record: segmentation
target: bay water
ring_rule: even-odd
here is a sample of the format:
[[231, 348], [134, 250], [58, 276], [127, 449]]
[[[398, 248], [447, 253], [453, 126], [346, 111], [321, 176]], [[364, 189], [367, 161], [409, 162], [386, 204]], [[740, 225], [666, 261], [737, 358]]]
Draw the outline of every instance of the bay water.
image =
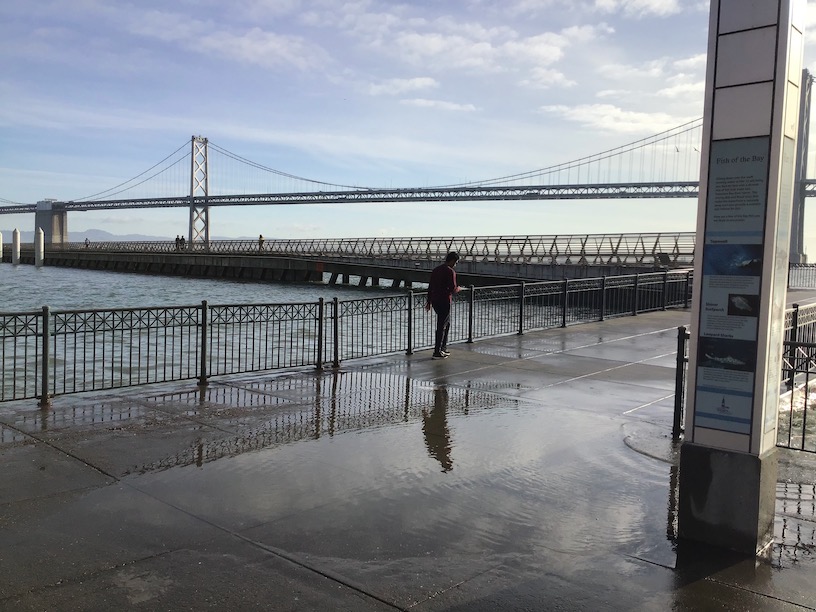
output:
[[40, 268], [30, 265], [16, 265], [0, 263], [0, 313], [23, 312], [38, 310], [47, 305], [53, 310], [132, 308], [195, 305], [206, 299], [210, 305], [243, 304], [273, 304], [300, 302], [317, 302], [321, 297], [329, 301], [335, 297], [345, 300], [400, 294], [400, 290], [370, 287], [364, 288], [313, 283], [285, 283], [152, 275], [44, 266]]

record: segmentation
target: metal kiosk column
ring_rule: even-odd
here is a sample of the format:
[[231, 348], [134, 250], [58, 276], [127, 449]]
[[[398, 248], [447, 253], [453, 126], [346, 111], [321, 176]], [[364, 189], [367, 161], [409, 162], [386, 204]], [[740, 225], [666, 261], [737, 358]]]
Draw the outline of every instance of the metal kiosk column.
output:
[[788, 259], [802, 65], [805, 0], [711, 0], [702, 161], [695, 264], [695, 284], [687, 396], [686, 439], [681, 448], [678, 530], [679, 538], [698, 541], [752, 555], [761, 554], [772, 541], [777, 470], [776, 435]]

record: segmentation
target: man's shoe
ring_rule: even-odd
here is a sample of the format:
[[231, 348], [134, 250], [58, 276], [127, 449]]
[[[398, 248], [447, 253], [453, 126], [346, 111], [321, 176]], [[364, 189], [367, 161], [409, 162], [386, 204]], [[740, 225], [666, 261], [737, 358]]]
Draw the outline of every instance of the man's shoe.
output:
[[444, 349], [439, 352], [446, 357], [450, 356], [451, 354], [450, 352]]
[[445, 359], [449, 356], [447, 355], [449, 354], [440, 352], [438, 353], [434, 352], [432, 356], [433, 359]]

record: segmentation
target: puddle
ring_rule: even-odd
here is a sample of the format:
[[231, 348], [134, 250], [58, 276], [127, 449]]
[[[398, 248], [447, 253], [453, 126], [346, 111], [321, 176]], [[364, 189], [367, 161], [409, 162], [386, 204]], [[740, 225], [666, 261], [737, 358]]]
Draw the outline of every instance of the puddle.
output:
[[28, 410], [17, 413], [14, 418], [14, 426], [29, 433], [52, 431], [58, 431], [75, 428], [84, 428], [90, 426], [119, 426], [132, 423], [142, 423], [146, 421], [151, 410], [139, 404], [113, 400], [87, 404], [74, 404], [66, 406], [55, 405], [46, 410]]
[[[144, 473], [187, 465], [202, 466], [220, 459], [269, 448], [311, 440], [396, 426], [419, 425], [424, 429], [426, 449], [445, 469], [451, 469], [451, 450], [446, 425], [447, 419], [502, 407], [517, 408], [518, 402], [475, 389], [456, 386], [440, 386], [390, 373], [354, 372], [330, 373], [316, 376], [280, 377], [218, 388], [209, 388], [199, 397], [195, 391], [180, 392], [153, 397], [150, 402], [174, 404], [193, 403], [184, 413], [218, 428], [222, 435], [216, 439], [203, 439], [166, 457], [132, 468], [129, 473]], [[240, 428], [240, 434], [224, 437], [221, 428]]]
[[22, 442], [26, 440], [30, 440], [30, 438], [24, 434], [16, 430], [0, 425], [0, 445], [12, 444]]

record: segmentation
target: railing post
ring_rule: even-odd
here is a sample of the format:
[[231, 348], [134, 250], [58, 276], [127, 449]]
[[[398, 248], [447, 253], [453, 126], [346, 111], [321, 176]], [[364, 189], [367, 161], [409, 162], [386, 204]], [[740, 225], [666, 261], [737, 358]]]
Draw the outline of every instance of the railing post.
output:
[[468, 318], [468, 338], [467, 343], [473, 343], [474, 339], [474, 317], [475, 295], [475, 285], [470, 285], [469, 303]]
[[209, 333], [208, 332], [208, 301], [203, 299], [201, 306], [201, 325], [200, 348], [200, 370], [198, 384], [200, 386], [207, 386], [207, 358], [208, 356], [207, 345]]
[[662, 309], [663, 311], [667, 310], [668, 286], [668, 271], [664, 271], [662, 290]]
[[639, 274], [634, 274], [633, 293], [633, 302], [632, 315], [636, 316], [638, 312], [638, 303], [639, 281]]
[[[793, 389], [797, 370], [797, 366], [796, 362], [797, 356], [797, 347], [789, 345], [790, 356], [789, 357], [790, 368], [787, 374], [787, 389]], [[790, 331], [789, 342], [794, 343], [798, 342], [799, 312], [799, 304], [795, 302], [792, 306], [793, 310], [792, 317], [792, 326]]]
[[685, 392], [686, 366], [688, 359], [686, 355], [686, 350], [689, 333], [685, 326], [678, 327], [676, 369], [675, 395], [674, 414], [672, 434], [673, 441], [679, 441], [683, 433], [683, 422]]
[[413, 290], [409, 290], [407, 298], [407, 342], [406, 355], [413, 355], [413, 316], [414, 294]]
[[684, 308], [689, 309], [689, 292], [691, 283], [690, 280], [691, 272], [687, 271], [685, 275], [684, 303]]
[[47, 306], [42, 306], [42, 363], [40, 400], [38, 404], [40, 408], [46, 408], [50, 406], [49, 387], [50, 337], [50, 308]]
[[562, 297], [562, 320], [561, 327], [564, 328], [567, 326], [567, 319], [568, 297], [568, 284], [569, 280], [565, 278], [563, 282]]
[[340, 319], [339, 312], [339, 300], [336, 296], [333, 300], [333, 311], [332, 315], [333, 319], [333, 338], [334, 342], [333, 359], [333, 367], [337, 369], [340, 365], [340, 352], [339, 341], [340, 337], [339, 326]]
[[325, 300], [321, 297], [318, 301], [318, 314], [317, 319], [318, 319], [317, 342], [317, 357], [316, 368], [321, 370], [323, 366], [324, 334], [324, 304]]
[[519, 306], [519, 322], [518, 335], [523, 335], [524, 331], [524, 318], [525, 310], [524, 306], [525, 298], [525, 291], [526, 283], [522, 281], [519, 287], [519, 297], [520, 301]]
[[792, 324], [790, 336], [788, 341], [794, 342], [798, 342], [799, 312], [799, 304], [795, 302], [792, 306], [793, 311], [792, 316]]
[[606, 297], [606, 276], [602, 276], [601, 281], [601, 293], [600, 316], [600, 321], [605, 321]]

